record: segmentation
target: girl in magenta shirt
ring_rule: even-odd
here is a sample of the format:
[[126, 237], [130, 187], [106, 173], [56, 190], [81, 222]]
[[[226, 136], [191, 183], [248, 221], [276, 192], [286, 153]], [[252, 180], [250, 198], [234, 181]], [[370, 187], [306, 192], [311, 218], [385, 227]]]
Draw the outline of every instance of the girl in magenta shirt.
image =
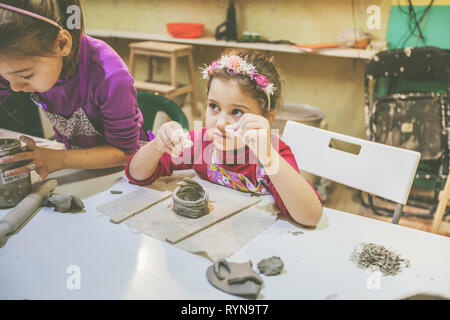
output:
[[208, 98], [204, 128], [186, 134], [177, 122], [169, 122], [161, 126], [154, 139], [147, 144], [131, 157], [126, 168], [126, 173], [131, 182], [142, 185], [149, 184], [159, 177], [171, 175], [173, 171], [193, 168], [201, 178], [241, 191], [262, 194], [272, 194], [276, 203], [283, 214], [301, 224], [308, 226], [316, 226], [322, 215], [322, 203], [320, 197], [308, 181], [302, 177], [290, 148], [275, 135], [271, 134], [270, 125], [275, 117], [275, 109], [281, 98], [281, 82], [278, 72], [271, 59], [257, 52], [233, 49], [225, 51], [221, 59], [215, 61], [202, 72], [207, 80]]
[[142, 127], [143, 119], [137, 104], [134, 81], [125, 64], [115, 51], [104, 42], [84, 35], [82, 15], [73, 17], [66, 12], [78, 13], [69, 9], [80, 8], [80, 2], [76, 0], [40, 1], [15, 0], [0, 2], [0, 104], [13, 91], [30, 92], [34, 103], [41, 108], [52, 123], [56, 139], [65, 144], [67, 150], [53, 150], [36, 147], [34, 142], [30, 138], [22, 137], [27, 146], [28, 151], [1, 158], [2, 163], [29, 160], [29, 165], [5, 172], [7, 176], [18, 174], [35, 169], [43, 180], [50, 172], [66, 168], [81, 169], [107, 168], [124, 165], [131, 154], [139, 148], [140, 140], [149, 140]]

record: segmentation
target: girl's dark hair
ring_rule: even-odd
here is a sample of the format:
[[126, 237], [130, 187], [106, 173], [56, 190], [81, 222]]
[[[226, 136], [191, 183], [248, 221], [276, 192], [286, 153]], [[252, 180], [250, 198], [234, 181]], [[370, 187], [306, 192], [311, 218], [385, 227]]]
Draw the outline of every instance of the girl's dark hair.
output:
[[[59, 29], [47, 22], [16, 12], [0, 8], [0, 55], [13, 56], [52, 56]], [[70, 75], [74, 74], [77, 68], [79, 55], [80, 39], [84, 32], [84, 25], [81, 7], [80, 0], [5, 0], [0, 2], [2, 3], [32, 12], [55, 21], [63, 28], [66, 28], [67, 23], [72, 13], [67, 12], [68, 7], [74, 5], [80, 8], [80, 29], [67, 29], [72, 38], [72, 48], [70, 54], [63, 59], [63, 68], [62, 72]]]
[[281, 103], [281, 82], [279, 70], [273, 61], [273, 57], [268, 56], [259, 51], [234, 48], [225, 49], [225, 50], [221, 53], [228, 56], [237, 55], [247, 62], [253, 65], [256, 69], [258, 73], [263, 75], [275, 86], [275, 90], [274, 94], [270, 96], [270, 107], [268, 104], [268, 100], [266, 94], [258, 86], [255, 81], [251, 80], [248, 76], [240, 74], [230, 74], [224, 69], [214, 69], [207, 82], [207, 93], [209, 93], [211, 82], [215, 78], [224, 80], [228, 80], [232, 79], [237, 80], [240, 85], [241, 89], [251, 93], [255, 99], [264, 101], [263, 106], [263, 115], [270, 111], [276, 111]]

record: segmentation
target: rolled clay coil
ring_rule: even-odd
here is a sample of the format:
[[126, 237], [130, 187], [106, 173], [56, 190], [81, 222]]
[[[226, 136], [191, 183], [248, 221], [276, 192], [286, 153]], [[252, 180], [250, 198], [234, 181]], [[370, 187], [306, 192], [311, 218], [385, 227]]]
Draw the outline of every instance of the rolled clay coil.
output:
[[208, 196], [207, 192], [203, 189], [201, 185], [194, 180], [186, 178], [181, 186], [177, 188], [174, 192], [172, 196], [174, 205], [173, 206], [173, 211], [177, 214], [184, 217], [193, 218], [198, 218], [205, 215], [205, 214], [209, 213], [208, 202]]

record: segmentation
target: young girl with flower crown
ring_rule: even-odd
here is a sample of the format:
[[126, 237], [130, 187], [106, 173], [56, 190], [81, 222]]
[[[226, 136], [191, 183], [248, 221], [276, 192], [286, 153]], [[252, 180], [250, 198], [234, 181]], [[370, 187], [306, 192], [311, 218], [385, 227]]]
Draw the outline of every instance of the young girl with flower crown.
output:
[[0, 104], [13, 91], [29, 92], [33, 101], [46, 115], [52, 123], [56, 139], [65, 144], [67, 150], [53, 150], [37, 147], [32, 139], [25, 137], [20, 138], [26, 143], [28, 151], [19, 153], [0, 159], [2, 163], [28, 160], [28, 165], [4, 172], [7, 177], [36, 169], [42, 181], [48, 173], [65, 168], [84, 169], [106, 168], [124, 165], [131, 154], [140, 147], [139, 140], [148, 141], [147, 135], [142, 127], [143, 120], [137, 104], [134, 81], [125, 64], [114, 50], [102, 41], [95, 39], [83, 34], [83, 20], [79, 0], [11, 0], [0, 2]]
[[281, 97], [281, 83], [278, 72], [271, 59], [258, 52], [243, 50], [230, 49], [225, 51], [220, 59], [215, 61], [202, 72], [207, 81], [207, 105], [204, 128], [185, 134], [178, 122], [168, 122], [160, 127], [155, 138], [131, 157], [126, 167], [126, 175], [132, 183], [143, 185], [151, 183], [160, 176], [172, 175], [173, 170], [194, 169], [201, 178], [241, 191], [272, 195], [282, 214], [305, 226], [316, 226], [322, 215], [322, 203], [320, 197], [312, 186], [300, 173], [294, 157], [289, 147], [275, 135], [272, 135], [270, 126], [275, 116], [275, 109]]

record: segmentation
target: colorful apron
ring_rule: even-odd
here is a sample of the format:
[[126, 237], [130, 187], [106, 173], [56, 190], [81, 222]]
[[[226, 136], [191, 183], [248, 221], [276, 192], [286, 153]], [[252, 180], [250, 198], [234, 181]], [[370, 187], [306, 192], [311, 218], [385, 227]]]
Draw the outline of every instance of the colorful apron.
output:
[[209, 180], [215, 183], [226, 186], [230, 188], [245, 192], [250, 192], [260, 194], [270, 194], [266, 180], [264, 179], [265, 173], [262, 165], [259, 160], [257, 160], [256, 167], [256, 175], [257, 185], [255, 185], [246, 177], [242, 174], [233, 172], [225, 169], [217, 164], [218, 162], [216, 158], [217, 154], [216, 150], [213, 146], [211, 153], [211, 164], [208, 165], [207, 169], [207, 173]]

